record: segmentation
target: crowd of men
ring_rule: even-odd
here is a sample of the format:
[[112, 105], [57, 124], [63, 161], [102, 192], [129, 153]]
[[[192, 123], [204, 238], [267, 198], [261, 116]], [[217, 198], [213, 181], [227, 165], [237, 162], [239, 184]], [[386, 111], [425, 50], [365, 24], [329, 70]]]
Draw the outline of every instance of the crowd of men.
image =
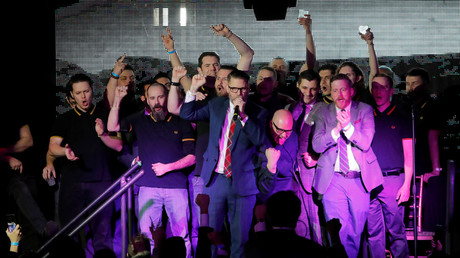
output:
[[[161, 74], [136, 86], [136, 71], [124, 62], [126, 54], [116, 61], [101, 102], [93, 104], [93, 83], [89, 76], [82, 74], [73, 75], [66, 86], [71, 110], [57, 117], [51, 132], [46, 166], [43, 170], [44, 180], [59, 180], [59, 195], [56, 199], [59, 223], [62, 228], [108, 187], [118, 175], [140, 159], [144, 175], [135, 183], [137, 231], [150, 239], [145, 245], [149, 255], [162, 253], [158, 250], [167, 242], [158, 239], [158, 232], [166, 229], [168, 236], [182, 238], [185, 257], [356, 257], [369, 254], [373, 257], [385, 257], [387, 248], [394, 257], [409, 257], [404, 220], [404, 207], [410, 197], [413, 172], [413, 154], [417, 159], [415, 174], [424, 176], [426, 181], [441, 174], [438, 140], [442, 123], [437, 104], [429, 95], [429, 75], [423, 68], [415, 68], [408, 71], [405, 77], [407, 96], [394, 96], [393, 71], [379, 65], [374, 51], [373, 34], [370, 30], [360, 36], [367, 45], [369, 53], [369, 80], [367, 88], [362, 70], [354, 62], [344, 62], [338, 66], [330, 64], [315, 68], [316, 58], [310, 15], [298, 20], [306, 34], [306, 60], [299, 72], [297, 82], [288, 82], [289, 66], [283, 58], [276, 58], [258, 70], [255, 85], [251, 85], [249, 73], [254, 53], [253, 49], [225, 25], [210, 26], [214, 33], [229, 40], [241, 56], [236, 66], [221, 65], [219, 54], [205, 51], [198, 57], [197, 74], [190, 76], [181, 61], [170, 29], [162, 38], [172, 66], [172, 75]], [[22, 121], [13, 127], [7, 144], [0, 149], [2, 164], [12, 176], [8, 180], [13, 184], [22, 171], [21, 162], [14, 154], [23, 152], [33, 143], [27, 123]], [[89, 223], [93, 250], [111, 249], [117, 250], [119, 222], [114, 219], [117, 208], [108, 206]], [[24, 209], [21, 205], [28, 188], [8, 187], [9, 192], [39, 233], [48, 237], [57, 231], [52, 221], [48, 222], [30, 198]], [[410, 112], [415, 112], [416, 149], [414, 154]], [[208, 234], [200, 234], [204, 227], [208, 228]]]

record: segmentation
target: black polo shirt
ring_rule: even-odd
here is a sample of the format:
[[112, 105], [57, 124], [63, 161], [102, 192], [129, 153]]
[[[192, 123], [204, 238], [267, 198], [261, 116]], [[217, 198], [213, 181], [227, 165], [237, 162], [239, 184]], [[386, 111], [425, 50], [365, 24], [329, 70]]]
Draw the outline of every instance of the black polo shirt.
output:
[[108, 181], [112, 180], [110, 169], [111, 162], [116, 152], [106, 146], [98, 136], [95, 130], [95, 121], [98, 117], [106, 124], [108, 116], [108, 111], [99, 105], [93, 106], [87, 113], [75, 108], [57, 117], [51, 133], [51, 137], [59, 137], [63, 139], [62, 146], [68, 145], [79, 159], [75, 161], [70, 161], [64, 157], [62, 172], [62, 176], [63, 180], [71, 180], [75, 182], [83, 182]]
[[374, 108], [375, 124], [375, 133], [371, 147], [375, 154], [382, 171], [387, 171], [397, 169], [404, 169], [404, 157], [402, 139], [408, 138], [412, 138], [411, 119], [410, 115], [406, 113], [392, 103], [384, 112], [380, 112], [377, 108]]
[[183, 169], [175, 171], [171, 171], [162, 176], [157, 177], [152, 169], [152, 164], [160, 162], [165, 164], [177, 161], [189, 154], [195, 154], [195, 143], [194, 132], [190, 123], [172, 114], [168, 114], [165, 120], [161, 121], [157, 121], [150, 115], [145, 114], [145, 110], [127, 117], [127, 118], [121, 121], [121, 130], [131, 129], [135, 133], [138, 144], [139, 156], [145, 174], [135, 184], [142, 186], [165, 188], [187, 188], [187, 169]]

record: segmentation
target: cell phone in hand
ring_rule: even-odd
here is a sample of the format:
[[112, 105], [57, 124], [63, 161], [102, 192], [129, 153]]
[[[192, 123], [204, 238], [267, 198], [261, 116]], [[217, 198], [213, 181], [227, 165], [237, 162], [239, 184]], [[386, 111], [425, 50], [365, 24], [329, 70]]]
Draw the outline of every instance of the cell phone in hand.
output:
[[15, 217], [15, 215], [13, 214], [7, 214], [7, 219], [8, 231], [11, 232], [16, 228]]
[[298, 18], [305, 18], [308, 14], [309, 16], [309, 12], [308, 10], [300, 9], [299, 10]]
[[361, 25], [363, 26], [359, 26], [358, 31], [359, 29], [359, 33], [362, 35], [364, 35], [368, 32], [366, 31], [370, 28], [366, 25]]

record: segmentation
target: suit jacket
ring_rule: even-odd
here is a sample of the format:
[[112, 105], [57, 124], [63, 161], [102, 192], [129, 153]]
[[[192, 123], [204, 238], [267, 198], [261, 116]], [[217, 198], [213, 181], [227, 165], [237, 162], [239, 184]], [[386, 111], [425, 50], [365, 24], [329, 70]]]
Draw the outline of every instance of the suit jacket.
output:
[[[372, 107], [365, 103], [353, 101], [350, 108], [351, 118], [351, 122], [354, 127], [354, 134], [348, 139], [351, 143], [352, 151], [353, 155], [360, 167], [361, 173], [361, 178], [365, 188], [369, 192], [376, 187], [383, 183], [383, 177], [375, 155], [371, 148], [371, 144], [375, 130], [374, 125], [374, 119]], [[337, 144], [331, 135], [331, 131], [337, 125], [336, 114], [336, 106], [332, 103], [321, 108], [317, 113], [315, 123], [315, 131], [313, 137], [313, 148], [316, 152], [322, 154], [318, 160], [316, 172], [313, 182], [313, 186], [318, 193], [323, 194], [327, 189], [331, 182], [338, 153], [338, 149]]]
[[[244, 127], [237, 121], [233, 136], [233, 140], [231, 152], [232, 158], [232, 172], [233, 186], [236, 192], [241, 196], [247, 196], [259, 193], [257, 185], [260, 177], [272, 177], [274, 176], [259, 169], [261, 167], [258, 150], [262, 144], [266, 141], [266, 133], [265, 128], [267, 121], [267, 111], [261, 107], [248, 101], [245, 108], [248, 119]], [[182, 105], [180, 113], [181, 117], [187, 120], [209, 120], [210, 124], [209, 141], [207, 149], [203, 156], [203, 164], [201, 176], [205, 185], [208, 186], [211, 181], [211, 177], [216, 167], [219, 157], [219, 141], [229, 105], [229, 99], [226, 97], [218, 97], [209, 101], [207, 105], [200, 107], [196, 107], [194, 101]]]
[[[307, 118], [300, 132], [298, 132], [299, 138], [298, 136], [299, 144], [298, 142], [299, 149], [297, 153], [297, 160], [299, 171], [298, 175], [296, 176], [296, 180], [300, 185], [301, 189], [309, 193], [312, 193], [312, 185], [313, 179], [315, 172], [315, 167], [307, 167], [303, 160], [302, 154], [306, 152], [313, 156], [319, 156], [319, 154], [314, 151], [312, 147], [312, 142], [314, 127], [314, 121], [315, 113], [323, 106], [327, 104], [319, 100], [313, 105], [313, 106], [309, 113]], [[298, 102], [294, 105], [290, 105], [289, 110], [293, 115], [296, 124], [300, 121], [298, 121], [300, 115], [302, 111], [302, 102]]]

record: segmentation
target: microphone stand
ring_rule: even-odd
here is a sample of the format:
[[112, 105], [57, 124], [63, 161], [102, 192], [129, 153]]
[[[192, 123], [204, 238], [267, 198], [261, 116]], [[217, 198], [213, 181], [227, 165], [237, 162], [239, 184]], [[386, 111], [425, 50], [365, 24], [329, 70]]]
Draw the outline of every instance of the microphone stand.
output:
[[412, 162], [413, 171], [412, 182], [413, 182], [412, 187], [413, 197], [414, 195], [413, 202], [413, 224], [414, 244], [414, 258], [417, 258], [417, 236], [418, 232], [417, 227], [417, 200], [416, 196], [417, 194], [416, 184], [416, 180], [415, 153], [415, 104], [411, 102], [411, 106], [412, 128], [412, 151], [413, 155]]

